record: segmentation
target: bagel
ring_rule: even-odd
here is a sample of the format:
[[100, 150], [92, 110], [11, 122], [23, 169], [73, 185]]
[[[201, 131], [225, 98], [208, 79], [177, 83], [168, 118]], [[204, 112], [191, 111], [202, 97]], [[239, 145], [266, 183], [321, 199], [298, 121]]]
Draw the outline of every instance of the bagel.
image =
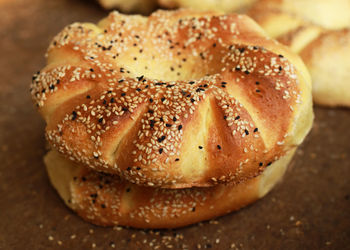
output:
[[151, 187], [142, 187], [122, 180], [118, 177], [100, 173], [80, 166], [64, 158], [55, 151], [50, 151], [44, 158], [50, 180], [67, 206], [76, 212], [85, 220], [97, 225], [107, 226], [120, 225], [138, 228], [177, 228], [217, 217], [239, 209], [262, 197], [268, 193], [282, 177], [293, 154], [294, 149], [271, 165], [259, 176], [237, 185], [229, 184], [220, 184], [214, 187], [179, 189], [163, 189]]
[[199, 12], [189, 10], [157, 11], [148, 18], [137, 16], [128, 16], [113, 12], [96, 26], [90, 23], [76, 23], [67, 27], [54, 38], [48, 50], [48, 65], [33, 77], [31, 88], [32, 96], [47, 124], [46, 137], [51, 146], [69, 159], [98, 171], [118, 175], [131, 183], [166, 188], [206, 187], [229, 182], [236, 184], [258, 176], [269, 165], [302, 142], [312, 124], [313, 116], [310, 77], [303, 62], [286, 47], [267, 37], [262, 29], [247, 16], [234, 14], [226, 15], [215, 12]]

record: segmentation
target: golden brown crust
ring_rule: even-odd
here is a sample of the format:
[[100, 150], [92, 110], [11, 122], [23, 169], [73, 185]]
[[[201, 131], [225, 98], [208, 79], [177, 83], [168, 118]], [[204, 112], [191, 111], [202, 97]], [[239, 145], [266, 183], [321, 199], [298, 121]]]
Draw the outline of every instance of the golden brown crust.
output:
[[126, 16], [114, 12], [97, 26], [90, 24], [72, 24], [55, 37], [48, 51], [48, 65], [34, 78], [31, 93], [47, 123], [46, 133], [49, 143], [68, 158], [100, 171], [116, 174], [131, 182], [142, 185], [176, 188], [214, 185], [225, 182], [238, 183], [257, 176], [273, 161], [301, 143], [312, 124], [312, 113], [309, 76], [301, 60], [278, 43], [266, 37], [263, 31], [248, 17], [239, 15], [224, 15], [213, 12], [201, 13], [188, 10], [174, 11], [159, 11], [146, 18], [139, 16]]
[[76, 165], [60, 156], [57, 152], [52, 151], [45, 156], [45, 161], [50, 179], [52, 183], [68, 206], [78, 213], [82, 218], [95, 224], [104, 226], [121, 225], [143, 228], [172, 228], [184, 226], [223, 215], [247, 205], [264, 196], [281, 179], [294, 152], [294, 150], [284, 157], [276, 161], [259, 176], [246, 182], [235, 185], [231, 184], [223, 185], [223, 184], [208, 188], [172, 189], [163, 189], [148, 187], [141, 187], [121, 180], [116, 176], [99, 173]]

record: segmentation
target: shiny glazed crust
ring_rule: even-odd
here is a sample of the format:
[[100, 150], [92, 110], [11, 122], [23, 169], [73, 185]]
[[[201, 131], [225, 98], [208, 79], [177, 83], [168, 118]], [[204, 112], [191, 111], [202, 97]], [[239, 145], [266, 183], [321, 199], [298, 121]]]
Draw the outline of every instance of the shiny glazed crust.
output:
[[269, 192], [282, 177], [293, 154], [293, 150], [267, 168], [260, 176], [237, 185], [227, 184], [221, 184], [214, 187], [181, 189], [163, 189], [148, 187], [142, 187], [123, 181], [118, 177], [99, 173], [79, 166], [70, 161], [63, 158], [59, 153], [52, 151], [45, 156], [45, 162], [51, 182], [67, 205], [84, 219], [95, 224], [104, 226], [121, 225], [139, 228], [176, 228], [217, 217], [239, 209], [262, 197]]
[[48, 65], [34, 76], [31, 91], [34, 100], [47, 123], [46, 136], [52, 146], [69, 159], [99, 171], [120, 175], [124, 179], [139, 185], [178, 188], [213, 185], [230, 182], [237, 184], [259, 175], [267, 166], [301, 143], [311, 126], [313, 118], [310, 79], [302, 61], [285, 47], [267, 37], [263, 31], [248, 16], [236, 15], [225, 15], [214, 12], [198, 12], [187, 10], [173, 11], [157, 11], [148, 18], [137, 16], [128, 16], [113, 12], [97, 25], [86, 23], [76, 23], [67, 27], [54, 38], [48, 50]]

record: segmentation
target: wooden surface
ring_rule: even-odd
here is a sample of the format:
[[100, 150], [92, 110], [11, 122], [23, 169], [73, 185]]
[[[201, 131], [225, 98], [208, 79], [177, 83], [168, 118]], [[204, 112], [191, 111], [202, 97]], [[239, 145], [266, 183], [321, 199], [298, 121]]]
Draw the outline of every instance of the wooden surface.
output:
[[292, 167], [281, 184], [265, 198], [242, 210], [212, 221], [176, 230], [148, 231], [123, 228], [105, 228], [97, 227], [83, 221], [65, 206], [49, 183], [42, 160], [45, 151], [44, 132], [44, 123], [32, 105], [28, 89], [31, 79], [31, 75], [45, 65], [44, 54], [51, 38], [66, 25], [75, 21], [96, 21], [108, 14], [92, 1], [64, 0], [0, 0], [0, 74], [1, 78], [0, 105], [0, 196], [0, 249], [114, 249], [165, 249], [171, 245], [175, 249], [194, 249], [198, 248], [225, 249], [233, 248], [246, 249], [350, 249], [350, 113], [350, 109], [339, 109], [315, 108], [316, 120], [312, 131], [298, 152], [292, 163]]

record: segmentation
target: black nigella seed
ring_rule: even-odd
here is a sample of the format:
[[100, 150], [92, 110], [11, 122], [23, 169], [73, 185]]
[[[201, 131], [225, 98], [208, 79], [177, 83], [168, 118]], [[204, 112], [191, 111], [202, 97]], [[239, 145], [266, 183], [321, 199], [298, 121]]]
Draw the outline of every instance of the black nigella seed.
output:
[[167, 137], [163, 135], [163, 137], [162, 135], [159, 139], [158, 137], [158, 142], [161, 142], [165, 140], [166, 138]]
[[73, 111], [72, 114], [72, 120], [75, 120], [77, 118], [77, 114], [76, 111]]

